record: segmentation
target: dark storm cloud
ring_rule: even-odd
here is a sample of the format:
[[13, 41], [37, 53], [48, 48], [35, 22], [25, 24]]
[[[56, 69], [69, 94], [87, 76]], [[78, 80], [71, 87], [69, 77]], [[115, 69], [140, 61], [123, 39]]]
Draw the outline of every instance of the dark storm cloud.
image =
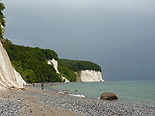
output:
[[32, 46], [37, 46], [43, 48], [47, 48], [55, 50], [58, 54], [60, 58], [64, 58], [84, 60], [88, 60], [94, 62], [98, 64], [102, 67], [103, 77], [106, 80], [116, 80], [151, 79], [155, 79], [155, 19], [155, 6], [154, 8], [155, 0], [96, 0], [51, 0], [10, 0], [2, 0], [6, 7], [4, 13], [6, 17], [7, 25], [5, 29], [5, 37], [9, 39], [16, 44]]

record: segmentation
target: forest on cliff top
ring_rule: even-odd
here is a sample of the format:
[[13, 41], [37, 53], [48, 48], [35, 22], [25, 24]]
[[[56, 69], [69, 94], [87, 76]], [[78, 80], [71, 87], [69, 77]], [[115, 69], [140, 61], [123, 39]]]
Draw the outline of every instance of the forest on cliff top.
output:
[[77, 71], [86, 70], [91, 70], [100, 71], [101, 73], [101, 67], [98, 65], [92, 62], [88, 61], [83, 61], [75, 60], [63, 59], [59, 59], [59, 63], [61, 66], [65, 66], [69, 68], [69, 70], [77, 72]]
[[[29, 83], [46, 82], [62, 82], [61, 76], [62, 76], [66, 77], [69, 81], [74, 82], [75, 82], [77, 78], [74, 72], [74, 71], [87, 70], [92, 70], [101, 71], [101, 67], [96, 64], [89, 61], [80, 61], [76, 60], [60, 59], [59, 60], [58, 55], [54, 50], [46, 49], [42, 49], [38, 47], [35, 48], [22, 46], [18, 45], [14, 45], [10, 40], [6, 39], [3, 45], [7, 51], [8, 54], [10, 58], [12, 64], [15, 68], [22, 76], [25, 81]], [[49, 60], [53, 59], [53, 58], [58, 61], [58, 69], [60, 73], [60, 75], [56, 73], [56, 72], [52, 65], [47, 64], [47, 60]]]

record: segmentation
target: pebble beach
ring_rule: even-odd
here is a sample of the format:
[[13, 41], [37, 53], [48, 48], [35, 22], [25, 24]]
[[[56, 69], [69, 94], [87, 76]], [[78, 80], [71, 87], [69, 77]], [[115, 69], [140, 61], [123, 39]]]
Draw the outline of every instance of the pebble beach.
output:
[[41, 89], [41, 85], [39, 84], [35, 84], [35, 87], [31, 86], [32, 87], [27, 87], [26, 86], [24, 90], [18, 89], [9, 89], [1, 91], [0, 98], [0, 116], [155, 116], [155, 106], [151, 106], [135, 104], [131, 103], [125, 103], [114, 101], [108, 101], [90, 98], [82, 98], [68, 95], [68, 94], [59, 93], [59, 91], [45, 88], [44, 90]]

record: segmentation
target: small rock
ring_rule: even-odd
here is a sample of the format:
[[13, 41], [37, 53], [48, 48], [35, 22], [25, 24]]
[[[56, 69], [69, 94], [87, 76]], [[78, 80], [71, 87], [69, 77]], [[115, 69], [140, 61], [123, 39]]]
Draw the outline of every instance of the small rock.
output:
[[75, 92], [78, 92], [80, 90], [75, 90]]
[[32, 113], [32, 110], [30, 108], [30, 113]]

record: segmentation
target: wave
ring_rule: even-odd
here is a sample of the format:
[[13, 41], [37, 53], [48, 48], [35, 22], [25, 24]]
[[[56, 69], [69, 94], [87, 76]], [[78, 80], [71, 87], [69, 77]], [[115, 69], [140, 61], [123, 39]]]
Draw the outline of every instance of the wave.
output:
[[[68, 94], [68, 95], [77, 97], [84, 98], [86, 97], [84, 95], [80, 95], [69, 93]], [[66, 92], [64, 92], [60, 91], [60, 92], [57, 93], [66, 94]]]
[[78, 97], [85, 98], [85, 96], [83, 95], [78, 95], [74, 94], [70, 94], [68, 95]]

